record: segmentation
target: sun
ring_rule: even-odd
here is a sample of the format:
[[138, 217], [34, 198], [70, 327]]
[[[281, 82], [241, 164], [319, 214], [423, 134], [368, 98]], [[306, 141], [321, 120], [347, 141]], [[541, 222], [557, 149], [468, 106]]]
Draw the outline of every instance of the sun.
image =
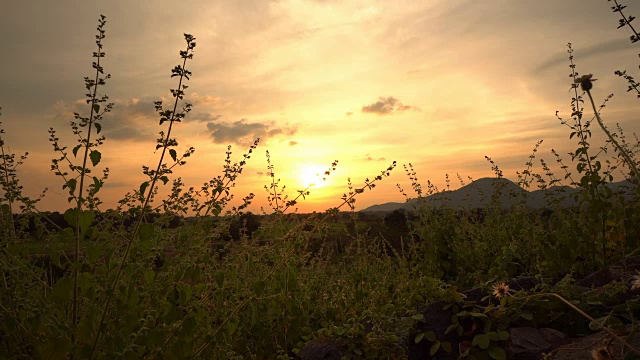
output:
[[301, 185], [305, 188], [309, 187], [318, 188], [323, 187], [327, 185], [327, 181], [322, 179], [328, 177], [323, 173], [327, 170], [319, 165], [305, 165], [299, 169], [298, 175]]

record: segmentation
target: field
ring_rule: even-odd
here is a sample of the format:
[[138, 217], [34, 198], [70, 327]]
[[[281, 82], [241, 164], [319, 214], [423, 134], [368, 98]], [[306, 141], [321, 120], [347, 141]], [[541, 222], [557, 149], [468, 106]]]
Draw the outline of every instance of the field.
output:
[[[566, 137], [577, 145], [568, 158], [553, 153], [564, 174], [554, 175], [543, 160], [543, 175], [534, 171], [539, 142], [518, 176], [518, 188], [547, 190], [548, 207], [532, 210], [521, 195], [504, 186], [500, 166], [487, 157], [495, 176], [486, 207], [474, 209], [429, 205], [429, 198], [442, 192], [429, 183], [422, 185], [411, 163], [403, 166], [413, 188], [400, 190], [412, 208], [387, 212], [354, 212], [354, 203], [397, 170], [395, 161], [360, 184], [350, 184], [341, 201], [328, 211], [302, 215], [292, 211], [313, 189], [287, 194], [267, 153], [271, 183], [265, 186], [271, 208], [259, 215], [246, 211], [255, 196], [253, 192], [231, 207], [235, 183], [259, 146], [258, 138], [241, 156], [228, 151], [222, 172], [198, 188], [187, 187], [177, 175], [193, 153], [193, 148], [179, 154], [172, 126], [188, 117], [192, 106], [184, 101], [197, 38], [185, 33], [179, 64], [172, 69], [172, 103], [156, 102], [160, 133], [156, 146], [159, 162], [142, 170], [146, 179], [111, 209], [103, 209], [100, 190], [108, 183], [108, 171], [100, 171], [101, 124], [114, 106], [100, 91], [109, 78], [99, 61], [105, 56], [106, 17], [99, 17], [93, 66], [95, 73], [85, 79], [87, 117], [77, 114], [70, 127], [78, 142], [64, 145], [53, 128], [48, 132], [55, 155], [51, 165], [69, 199], [70, 208], [60, 213], [39, 210], [40, 197], [29, 197], [23, 190], [18, 170], [28, 156], [10, 153], [0, 126], [0, 272], [0, 359], [449, 359], [588, 358], [640, 359], [639, 325], [640, 305], [640, 178], [636, 158], [640, 142], [606, 126], [594, 99], [599, 83], [589, 75], [578, 74], [570, 43], [568, 49], [572, 118], [559, 121], [569, 129]], [[540, 334], [550, 328], [559, 341], [544, 340], [527, 348], [522, 342]], [[629, 96], [640, 96], [640, 83], [621, 70], [619, 80], [629, 83]], [[573, 189], [571, 206], [562, 203], [553, 187], [563, 185]], [[621, 25], [632, 29], [631, 45], [640, 44], [640, 36], [620, 7]], [[607, 140], [602, 148], [590, 145], [591, 133], [602, 132]], [[626, 196], [608, 185], [625, 180], [632, 189]], [[333, 162], [324, 175], [331, 176], [338, 164]]]

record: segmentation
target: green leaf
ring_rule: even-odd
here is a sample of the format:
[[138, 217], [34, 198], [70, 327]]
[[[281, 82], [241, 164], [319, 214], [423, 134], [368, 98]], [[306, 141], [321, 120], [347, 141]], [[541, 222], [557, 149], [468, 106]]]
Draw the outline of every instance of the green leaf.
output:
[[441, 343], [439, 342], [441, 341], [435, 341], [432, 345], [430, 349], [430, 355], [433, 356], [435, 355], [440, 348]]
[[76, 145], [72, 150], [72, 154], [73, 152], [74, 157], [77, 157], [77, 153], [82, 146], [82, 144], [80, 144]]
[[77, 224], [78, 220], [78, 216], [79, 210], [76, 208], [71, 208], [66, 210], [63, 216], [68, 225], [75, 228]]
[[153, 270], [149, 269], [143, 269], [144, 273], [147, 283], [150, 284], [155, 280], [156, 274]]
[[83, 294], [86, 294], [88, 290], [96, 285], [96, 280], [92, 273], [86, 272], [81, 272], [83, 273], [78, 274], [78, 286], [81, 290]]
[[424, 337], [424, 332], [420, 332], [422, 333], [418, 333], [415, 337], [414, 341], [416, 344], [420, 342]]
[[166, 176], [162, 176], [159, 178], [163, 183], [163, 185], [165, 185], [169, 182], [169, 178]]
[[97, 193], [101, 188], [103, 183], [98, 178], [94, 176], [93, 178], [94, 184], [93, 183], [94, 189], [94, 191]]
[[488, 352], [491, 358], [497, 360], [506, 360], [506, 354], [505, 350], [496, 345], [492, 345], [489, 349]]
[[77, 180], [75, 179], [70, 179], [63, 185], [62, 189], [69, 188], [69, 194], [73, 195], [73, 194], [75, 191], [77, 183]]
[[488, 335], [484, 334], [476, 334], [472, 342], [473, 346], [477, 345], [478, 346], [482, 349], [486, 349], [489, 347], [490, 343], [490, 339]]
[[522, 311], [524, 312], [520, 313], [520, 317], [521, 317], [527, 320], [531, 321], [533, 318], [533, 314], [527, 311]]
[[444, 341], [445, 342], [441, 342], [441, 346], [445, 352], [450, 353], [452, 353], [452, 346], [450, 342]]
[[96, 150], [92, 150], [90, 153], [89, 157], [90, 157], [92, 164], [94, 167], [100, 162], [101, 158], [101, 154], [100, 152]]
[[195, 331], [197, 324], [196, 320], [191, 316], [185, 319], [182, 324], [183, 328], [187, 335], [192, 336]]
[[471, 315], [473, 317], [487, 318], [487, 315], [483, 313], [474, 312], [470, 312], [469, 315]]
[[144, 223], [140, 225], [139, 233], [139, 237], [142, 242], [145, 242], [151, 240], [154, 234], [154, 228], [153, 224], [148, 223]]
[[192, 290], [190, 286], [185, 286], [181, 285], [180, 287], [179, 285], [179, 297], [180, 305], [183, 306], [191, 299], [192, 295]]
[[101, 128], [102, 128], [101, 124], [96, 122], [97, 123], [94, 123], [96, 130], [96, 134], [99, 134], [101, 132]]
[[263, 280], [258, 280], [260, 281], [256, 281], [252, 286], [252, 289], [255, 293], [258, 297], [259, 296], [264, 292], [266, 284], [265, 283]]
[[55, 248], [51, 248], [50, 251], [50, 261], [57, 266], [61, 268], [62, 268], [60, 261], [60, 256], [61, 258], [60, 251], [57, 247]]
[[227, 323], [227, 331], [228, 335], [233, 335], [236, 331], [238, 328], [238, 324], [237, 320], [233, 319], [230, 319]]
[[416, 315], [412, 315], [411, 318], [415, 320], [422, 320], [424, 319], [424, 315], [422, 314], [414, 314]]
[[429, 331], [424, 333], [424, 337], [429, 341], [432, 342], [436, 341], [436, 336], [434, 332], [433, 331]]
[[172, 304], [168, 301], [164, 301], [163, 305], [162, 306], [162, 315], [163, 317], [167, 316], [172, 309], [173, 308], [173, 304]]
[[93, 104], [93, 111], [97, 113], [99, 112], [100, 108], [101, 107], [97, 104]]
[[219, 287], [223, 287], [222, 286], [224, 282], [225, 275], [224, 272], [220, 271], [217, 271], [214, 276], [215, 279]]
[[93, 221], [95, 217], [95, 215], [92, 211], [88, 210], [84, 210], [79, 213], [79, 223], [80, 229], [82, 233], [85, 233]]
[[63, 277], [58, 280], [53, 287], [51, 293], [51, 297], [54, 302], [61, 305], [67, 303], [71, 297], [73, 289], [73, 279], [70, 277]]
[[199, 295], [206, 289], [207, 285], [208, 284], [201, 283], [195, 286], [195, 292], [197, 296]]
[[174, 162], [178, 161], [177, 160], [177, 153], [175, 149], [171, 149], [170, 148], [169, 153]]
[[150, 185], [149, 182], [145, 181], [140, 186], [139, 191], [141, 196], [144, 196], [144, 194], [148, 186]]
[[508, 339], [509, 337], [509, 332], [507, 331], [502, 331], [498, 332], [499, 341], [504, 341]]

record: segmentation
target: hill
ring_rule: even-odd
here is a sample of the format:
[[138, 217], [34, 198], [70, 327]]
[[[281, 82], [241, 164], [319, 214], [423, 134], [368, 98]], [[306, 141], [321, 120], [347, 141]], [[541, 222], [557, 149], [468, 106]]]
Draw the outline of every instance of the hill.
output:
[[[380, 211], [392, 211], [400, 209], [410, 210], [419, 206], [422, 201], [424, 206], [437, 207], [450, 207], [454, 209], [466, 210], [487, 207], [497, 200], [502, 208], [509, 208], [521, 201], [526, 207], [533, 209], [550, 208], [555, 203], [562, 207], [567, 207], [576, 205], [573, 195], [578, 192], [579, 188], [567, 186], [555, 186], [545, 190], [527, 191], [512, 181], [504, 178], [481, 178], [456, 190], [444, 191], [419, 199], [412, 199], [404, 203], [392, 202], [374, 205], [362, 210], [363, 212]], [[606, 185], [616, 193], [621, 193], [628, 199], [632, 198], [634, 185], [627, 180]]]

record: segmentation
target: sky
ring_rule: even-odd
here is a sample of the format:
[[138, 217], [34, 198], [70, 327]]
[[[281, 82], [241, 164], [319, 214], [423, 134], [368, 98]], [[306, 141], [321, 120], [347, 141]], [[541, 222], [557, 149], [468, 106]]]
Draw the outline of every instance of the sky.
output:
[[[168, 2], [36, 0], [4, 2], [0, 9], [0, 104], [7, 151], [30, 154], [18, 173], [28, 195], [37, 196], [45, 187], [50, 190], [39, 206], [42, 210], [61, 210], [68, 207], [63, 182], [50, 171], [51, 159], [56, 156], [48, 139], [48, 128], [55, 128], [65, 146], [75, 146], [69, 125], [75, 110], [87, 116], [89, 109], [84, 103], [84, 76], [94, 76], [91, 66], [99, 14], [107, 16], [103, 66], [113, 76], [101, 90], [116, 106], [102, 121], [105, 142], [97, 172], [107, 165], [111, 174], [101, 194], [107, 208], [146, 180], [140, 166], [158, 164], [155, 142], [161, 129], [152, 104], [158, 100], [171, 101], [170, 89], [178, 85], [170, 70], [180, 62], [179, 51], [185, 48], [184, 33], [195, 35], [197, 46], [187, 68], [193, 72], [185, 98], [194, 108], [173, 131], [180, 153], [193, 145], [196, 153], [172, 175], [195, 187], [221, 173], [228, 144], [232, 146], [232, 159], [238, 162], [256, 137], [261, 140], [232, 191], [238, 199], [255, 192], [252, 211], [268, 210], [266, 186], [271, 183], [265, 153], [268, 149], [276, 177], [291, 197], [314, 181], [310, 196], [296, 206], [299, 212], [322, 211], [340, 204], [350, 176], [354, 186], [361, 186], [366, 178], [373, 178], [395, 161], [399, 166], [375, 188], [357, 197], [356, 210], [375, 204], [404, 201], [398, 185], [412, 197], [411, 182], [402, 166], [412, 164], [424, 189], [428, 181], [444, 189], [448, 173], [452, 190], [461, 186], [458, 175], [464, 180], [495, 176], [485, 155], [496, 161], [506, 178], [516, 180], [538, 140], [544, 140], [536, 155], [554, 166], [553, 148], [574, 168], [567, 153], [579, 146], [554, 114], [570, 119], [571, 99], [567, 43], [571, 42], [579, 74], [594, 73], [594, 95], [598, 104], [613, 92], [602, 118], [613, 129], [618, 122], [629, 136], [639, 130], [640, 103], [614, 71], [622, 69], [639, 78], [640, 44], [629, 42], [630, 29], [616, 29], [619, 20], [607, 0], [420, 0], [236, 0]], [[334, 159], [340, 162], [325, 182], [312, 180], [315, 174], [329, 168]], [[640, 2], [623, 0], [626, 14], [640, 16]], [[593, 144], [602, 144], [602, 135], [594, 126]], [[543, 173], [536, 159], [533, 170]]]

